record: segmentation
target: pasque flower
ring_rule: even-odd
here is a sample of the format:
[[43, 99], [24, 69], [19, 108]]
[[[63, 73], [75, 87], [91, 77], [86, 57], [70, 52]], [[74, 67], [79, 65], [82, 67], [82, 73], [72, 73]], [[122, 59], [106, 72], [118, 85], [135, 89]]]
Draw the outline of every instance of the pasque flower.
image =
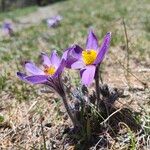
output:
[[5, 34], [10, 35], [8, 36], [12, 36], [14, 34], [12, 26], [12, 24], [8, 22], [4, 22], [3, 26], [2, 27], [3, 30]]
[[80, 69], [81, 79], [82, 77], [82, 83], [87, 86], [89, 86], [92, 82], [95, 76], [96, 68], [102, 61], [103, 60], [106, 53], [109, 47], [111, 38], [111, 33], [109, 32], [106, 34], [101, 45], [102, 46], [99, 46], [98, 41], [96, 36], [92, 30], [90, 30], [86, 41], [86, 48], [84, 49], [79, 46], [76, 45], [68, 49], [65, 53], [66, 53], [64, 58], [65, 58], [69, 67], [69, 65], [74, 69]]
[[63, 17], [59, 15], [55, 16], [51, 18], [47, 19], [47, 23], [48, 27], [55, 27], [59, 25], [61, 20], [63, 19]]
[[27, 61], [24, 66], [26, 71], [26, 73], [17, 72], [17, 76], [22, 80], [29, 83], [34, 84], [43, 84], [47, 85], [51, 88], [55, 90], [60, 96], [64, 95], [64, 91], [62, 86], [61, 83], [60, 75], [62, 72], [65, 66], [65, 61], [64, 59], [60, 59], [55, 51], [52, 51], [50, 57], [44, 53], [41, 53], [42, 61], [43, 59], [43, 64], [41, 68], [37, 67], [34, 63]]
[[50, 57], [42, 52], [41, 56], [43, 60], [43, 66], [42, 68], [38, 68], [35, 64], [31, 62], [27, 62], [25, 63], [25, 67], [27, 74], [21, 73], [22, 72], [17, 72], [17, 76], [22, 80], [29, 83], [36, 84], [43, 84], [48, 86], [57, 92], [61, 97], [63, 101], [63, 102], [68, 114], [74, 125], [75, 126], [77, 125], [76, 121], [70, 109], [70, 107], [67, 101], [66, 95], [64, 89], [60, 74], [61, 74], [66, 64], [66, 62], [63, 58], [61, 59], [60, 59], [55, 51], [53, 51]]
[[43, 84], [47, 83], [50, 78], [55, 78], [60, 75], [63, 70], [65, 66], [65, 61], [63, 58], [62, 60], [60, 59], [55, 51], [52, 52], [50, 57], [44, 53], [41, 54], [42, 60], [43, 60], [43, 64], [42, 68], [38, 68], [34, 63], [30, 62], [29, 61], [25, 63], [25, 69], [27, 73], [28, 74], [20, 73], [22, 72], [17, 72], [18, 77], [23, 80], [30, 83], [35, 84]]

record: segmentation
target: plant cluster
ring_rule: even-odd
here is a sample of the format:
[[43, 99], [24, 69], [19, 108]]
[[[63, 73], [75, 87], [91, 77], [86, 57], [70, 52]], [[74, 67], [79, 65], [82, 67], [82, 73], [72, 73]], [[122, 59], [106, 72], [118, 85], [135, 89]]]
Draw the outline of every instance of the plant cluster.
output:
[[[74, 45], [66, 49], [63, 54], [61, 58], [57, 55], [56, 51], [52, 51], [50, 56], [41, 52], [42, 66], [38, 67], [31, 61], [25, 61], [24, 65], [26, 73], [17, 72], [17, 76], [22, 80], [28, 83], [35, 84], [43, 84], [47, 86], [57, 92], [62, 99], [64, 105], [69, 117], [72, 122], [72, 128], [66, 129], [64, 132], [68, 134], [67, 139], [74, 143], [82, 149], [86, 149], [88, 147], [93, 143], [97, 143], [99, 139], [101, 133], [108, 133], [115, 136], [119, 129], [119, 122], [123, 122], [133, 129], [135, 131], [141, 128], [133, 117], [131, 111], [127, 109], [118, 110], [114, 105], [114, 103], [118, 98], [122, 96], [122, 92], [116, 89], [109, 88], [107, 84], [100, 84], [100, 66], [109, 48], [111, 39], [111, 33], [109, 32], [105, 35], [101, 45], [99, 46], [98, 40], [96, 36], [92, 30], [90, 30], [87, 37], [86, 44], [85, 48], [82, 48], [78, 45]], [[73, 93], [68, 93], [69, 89], [65, 83], [62, 74], [65, 68], [80, 70], [79, 71], [81, 79], [82, 85], [71, 92]], [[99, 144], [104, 146], [108, 142], [104, 137]], [[73, 98], [73, 101], [68, 101], [68, 94], [72, 94]], [[94, 90], [91, 85], [94, 80], [95, 82], [95, 86]], [[91, 86], [91, 89], [88, 88]]]

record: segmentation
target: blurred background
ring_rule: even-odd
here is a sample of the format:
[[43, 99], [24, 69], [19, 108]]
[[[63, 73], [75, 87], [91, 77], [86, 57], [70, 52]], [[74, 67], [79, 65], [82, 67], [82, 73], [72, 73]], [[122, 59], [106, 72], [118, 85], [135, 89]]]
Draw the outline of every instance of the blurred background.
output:
[[63, 0], [0, 0], [0, 9], [1, 7], [0, 11], [2, 12], [15, 9], [17, 8], [21, 8], [34, 5], [43, 6], [57, 2], [62, 1]]

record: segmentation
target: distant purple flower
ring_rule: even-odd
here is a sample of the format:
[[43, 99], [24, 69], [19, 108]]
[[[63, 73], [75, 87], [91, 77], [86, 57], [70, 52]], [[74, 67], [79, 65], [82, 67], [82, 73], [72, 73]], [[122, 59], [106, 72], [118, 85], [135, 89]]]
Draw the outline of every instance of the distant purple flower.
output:
[[86, 48], [84, 49], [76, 45], [70, 48], [65, 52], [64, 57], [65, 58], [67, 62], [66, 62], [68, 67], [70, 67], [74, 69], [80, 69], [81, 79], [82, 77], [82, 83], [87, 86], [89, 86], [92, 82], [95, 76], [96, 66], [100, 64], [104, 58], [105, 55], [109, 47], [111, 38], [111, 33], [107, 33], [104, 38], [102, 43], [100, 47], [99, 47], [97, 38], [93, 32], [93, 31], [90, 30], [90, 31], [87, 38], [86, 44]]
[[14, 35], [13, 34], [13, 30], [12, 25], [13, 24], [6, 22], [5, 21], [2, 27], [2, 28], [5, 33], [6, 34], [10, 36]]
[[55, 27], [59, 25], [61, 20], [63, 19], [62, 16], [58, 15], [59, 16], [55, 16], [51, 18], [47, 19], [47, 23], [48, 27]]
[[41, 56], [43, 60], [43, 67], [42, 69], [38, 68], [35, 64], [31, 62], [27, 62], [25, 63], [25, 67], [27, 74], [21, 73], [22, 72], [17, 72], [17, 76], [22, 80], [29, 83], [36, 84], [44, 84], [49, 86], [55, 90], [60, 94], [62, 94], [59, 92], [63, 92], [60, 90], [62, 90], [59, 84], [60, 75], [63, 70], [65, 66], [65, 61], [63, 58], [62, 60], [60, 59], [55, 51], [53, 51], [50, 57], [43, 53], [42, 52]]

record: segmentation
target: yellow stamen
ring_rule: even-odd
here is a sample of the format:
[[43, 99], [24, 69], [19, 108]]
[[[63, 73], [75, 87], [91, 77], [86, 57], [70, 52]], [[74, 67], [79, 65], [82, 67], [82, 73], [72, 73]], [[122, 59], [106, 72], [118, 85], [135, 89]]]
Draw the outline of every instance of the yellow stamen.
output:
[[82, 57], [85, 64], [88, 65], [93, 64], [97, 56], [97, 52], [95, 50], [91, 49], [92, 50], [83, 50], [82, 53]]
[[54, 66], [47, 67], [47, 65], [44, 70], [44, 73], [47, 75], [53, 75], [54, 74], [56, 70]]

